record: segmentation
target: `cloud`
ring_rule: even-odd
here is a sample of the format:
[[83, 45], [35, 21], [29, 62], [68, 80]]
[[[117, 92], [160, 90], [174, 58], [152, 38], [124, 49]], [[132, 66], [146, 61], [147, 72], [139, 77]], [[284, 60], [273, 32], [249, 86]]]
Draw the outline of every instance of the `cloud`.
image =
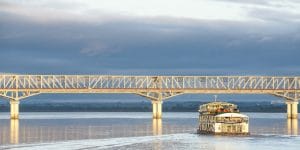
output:
[[300, 2], [297, 0], [283, 0], [285, 1], [279, 0], [271, 0], [273, 1], [267, 0], [215, 0], [213, 1], [229, 4], [234, 4], [242, 6], [245, 6], [250, 7], [248, 6], [263, 8], [273, 8], [282, 9], [286, 8], [293, 9], [298, 9], [299, 7]]
[[67, 21], [93, 23], [99, 23], [108, 22], [116, 19], [120, 20], [125, 17], [127, 20], [130, 16], [132, 20], [136, 17], [156, 17], [161, 16], [187, 18], [193, 19], [222, 20], [248, 20], [242, 14], [244, 9], [232, 5], [224, 4], [208, 0], [200, 1], [188, 0], [184, 1], [180, 0], [167, 0], [163, 2], [156, 0], [148, 1], [132, 0], [128, 0], [120, 2], [115, 0], [100, 0], [96, 1], [90, 0], [87, 1], [83, 0], [76, 0], [72, 1], [66, 0], [65, 1], [53, 0], [36, 1], [30, 0], [23, 2], [17, 1], [4, 1], [0, 5], [1, 11], [7, 13], [18, 15], [28, 20], [29, 20], [41, 23], [58, 23]]
[[[99, 24], [113, 20], [121, 20], [123, 17], [123, 15], [111, 13], [107, 13], [103, 11], [99, 10], [91, 9], [83, 9], [85, 4], [79, 1], [48, 1], [45, 3], [37, 1], [28, 1], [27, 3], [23, 3], [19, 2], [19, 3], [11, 1], [5, 2], [0, 2], [0, 13], [16, 16], [21, 19], [26, 21], [34, 22], [42, 24], [56, 24], [69, 22], [76, 23], [95, 23]], [[77, 9], [79, 11], [73, 11]]]
[[81, 53], [86, 54], [89, 56], [93, 56], [101, 54], [106, 54], [115, 53], [120, 50], [118, 48], [114, 48], [107, 45], [103, 44], [100, 42], [93, 42], [91, 43], [90, 43], [85, 47], [80, 50]]
[[265, 9], [260, 8], [256, 8], [251, 10], [248, 12], [248, 15], [254, 18], [259, 19], [265, 21], [271, 21], [279, 23], [295, 23], [299, 24], [300, 22], [300, 11], [296, 13], [294, 12], [281, 11], [281, 10], [268, 9], [264, 8]]
[[[127, 3], [123, 5], [117, 5], [115, 0], [108, 1], [104, 0], [95, 1], [91, 0], [87, 1], [81, 0], [72, 1], [68, 0], [61, 1], [57, 0], [34, 1], [30, 0], [25, 2], [15, 1], [5, 1], [0, 2], [0, 12], [7, 14], [12, 14], [18, 16], [24, 20], [47, 24], [67, 22], [80, 23], [100, 24], [118, 20], [122, 21], [132, 20], [130, 21], [138, 20], [142, 18], [154, 18], [156, 19], [160, 17], [163, 19], [170, 18], [200, 19], [209, 20], [245, 21], [251, 21], [251, 19], [274, 20], [279, 15], [278, 20], [284, 19], [282, 14], [287, 17], [299, 18], [299, 14], [300, 2], [293, 0], [288, 0], [284, 1], [278, 0], [273, 1], [263, 0], [217, 0], [211, 1], [205, 0], [200, 2], [191, 0], [184, 1], [176, 0], [165, 1], [164, 3], [168, 4], [168, 7], [160, 5], [162, 1], [145, 2], [133, 0], [127, 0]], [[264, 16], [268, 16], [265, 19]]]
[[265, 5], [269, 5], [271, 2], [268, 0], [216, 0], [214, 1], [221, 2], [231, 3], [246, 4], [252, 4]]
[[[70, 13], [63, 11], [59, 13], [47, 13], [40, 9], [32, 11], [38, 15], [44, 16], [45, 21], [36, 20], [34, 16], [25, 16], [21, 13], [10, 11], [0, 11], [0, 43], [1, 59], [0, 68], [1, 72], [36, 73], [65, 73], [74, 74], [78, 73], [135, 74], [230, 74], [293, 74], [300, 73], [298, 56], [300, 53], [299, 22], [282, 20], [270, 21], [266, 12], [253, 14], [253, 7], [247, 9], [249, 17], [259, 18], [266, 21], [255, 19], [246, 21], [226, 20], [209, 20], [181, 17], [159, 16], [133, 16], [106, 12], [101, 14], [102, 10], [89, 10], [89, 13]], [[30, 10], [23, 10], [29, 14]], [[93, 11], [97, 12], [93, 17]]]

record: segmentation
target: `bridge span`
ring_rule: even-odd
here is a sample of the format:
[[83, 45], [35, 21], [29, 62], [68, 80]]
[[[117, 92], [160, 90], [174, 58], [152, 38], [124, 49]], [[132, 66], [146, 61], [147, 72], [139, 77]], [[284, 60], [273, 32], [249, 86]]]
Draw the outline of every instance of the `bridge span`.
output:
[[281, 97], [286, 101], [287, 107], [287, 118], [298, 118], [298, 101], [300, 98], [300, 76], [217, 76], [137, 76], [93, 75], [31, 75], [5, 74], [0, 76], [0, 96], [9, 100], [10, 102], [10, 111], [11, 119], [19, 119], [19, 104], [21, 100], [32, 96], [44, 93], [127, 93], [140, 95], [152, 101], [153, 117], [159, 119], [162, 115], [162, 104], [164, 100], [183, 94], [268, 94]]

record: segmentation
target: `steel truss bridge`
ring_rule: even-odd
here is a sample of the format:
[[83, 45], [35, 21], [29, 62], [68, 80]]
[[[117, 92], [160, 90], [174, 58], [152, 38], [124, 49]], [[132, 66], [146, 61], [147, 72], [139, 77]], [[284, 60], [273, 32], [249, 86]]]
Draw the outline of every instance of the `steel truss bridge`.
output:
[[18, 107], [19, 101], [25, 98], [39, 94], [46, 93], [127, 93], [136, 94], [147, 98], [151, 100], [153, 105], [153, 118], [161, 118], [161, 105], [162, 101], [175, 96], [183, 94], [269, 94], [284, 98], [290, 105], [288, 105], [288, 111], [292, 112], [296, 109], [294, 105], [300, 98], [300, 76], [234, 76], [125, 76], [103, 75], [13, 75], [0, 75], [0, 96], [9, 99], [11, 103], [11, 114], [15, 109], [18, 118]]

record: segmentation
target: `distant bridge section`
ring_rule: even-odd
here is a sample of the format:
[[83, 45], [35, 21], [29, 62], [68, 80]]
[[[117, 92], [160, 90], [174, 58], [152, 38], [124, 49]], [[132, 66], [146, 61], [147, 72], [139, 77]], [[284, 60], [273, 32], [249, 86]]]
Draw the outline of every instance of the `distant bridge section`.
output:
[[300, 77], [296, 76], [287, 77], [285, 76], [124, 76], [102, 75], [0, 75], [0, 96], [11, 100], [11, 111], [18, 111], [19, 100], [35, 95], [43, 93], [127, 93], [136, 94], [147, 98], [151, 100], [153, 105], [153, 118], [161, 118], [161, 113], [162, 101], [171, 97], [183, 94], [269, 94], [285, 98], [291, 104], [290, 109], [292, 116], [293, 107], [295, 111], [297, 104], [295, 107], [293, 103], [297, 103], [300, 98]]

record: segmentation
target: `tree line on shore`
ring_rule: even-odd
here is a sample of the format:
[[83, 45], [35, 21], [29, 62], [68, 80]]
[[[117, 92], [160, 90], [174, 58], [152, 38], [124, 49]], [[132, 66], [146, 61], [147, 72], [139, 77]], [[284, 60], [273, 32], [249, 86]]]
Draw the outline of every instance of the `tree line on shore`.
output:
[[[145, 112], [152, 111], [152, 106], [150, 102], [146, 102], [131, 102], [130, 103], [124, 102], [117, 102], [81, 103], [74, 103], [70, 102], [64, 103], [28, 103], [20, 104], [20, 111], [27, 112], [122, 112]], [[278, 103], [274, 104], [269, 102], [231, 102], [237, 104], [241, 112], [286, 112], [286, 105], [283, 103]], [[163, 103], [163, 111], [168, 112], [197, 112], [199, 105], [203, 104], [208, 102], [197, 102], [195, 101], [177, 102], [168, 101]], [[9, 112], [9, 103], [5, 103], [0, 105], [0, 112]]]

